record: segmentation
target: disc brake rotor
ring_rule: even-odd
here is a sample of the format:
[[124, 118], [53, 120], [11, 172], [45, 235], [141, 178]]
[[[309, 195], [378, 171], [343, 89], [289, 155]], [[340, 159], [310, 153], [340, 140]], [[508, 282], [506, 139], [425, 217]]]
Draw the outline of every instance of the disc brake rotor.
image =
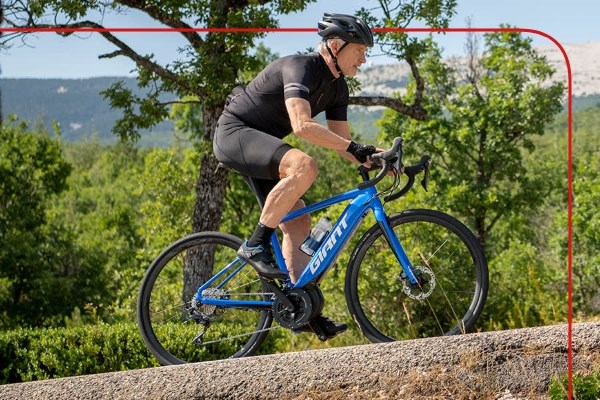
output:
[[410, 298], [418, 301], [422, 301], [430, 296], [435, 288], [436, 284], [435, 276], [433, 272], [430, 268], [423, 266], [413, 266], [417, 280], [417, 284], [411, 284], [408, 279], [403, 279], [403, 292]]

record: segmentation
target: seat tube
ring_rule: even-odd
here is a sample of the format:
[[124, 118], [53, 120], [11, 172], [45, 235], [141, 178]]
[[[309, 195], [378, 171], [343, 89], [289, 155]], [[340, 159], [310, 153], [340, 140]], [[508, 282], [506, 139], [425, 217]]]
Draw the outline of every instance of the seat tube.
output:
[[271, 243], [276, 261], [276, 262], [280, 269], [286, 273], [289, 273], [287, 267], [287, 265], [284, 258], [283, 257], [282, 248], [276, 233], [272, 233], [274, 234], [271, 237]]
[[411, 284], [416, 284], [417, 280], [415, 276], [413, 267], [396, 234], [390, 226], [386, 214], [380, 201], [377, 198], [377, 201], [373, 201], [373, 211], [376, 219], [383, 233], [386, 240], [392, 249], [397, 259]]

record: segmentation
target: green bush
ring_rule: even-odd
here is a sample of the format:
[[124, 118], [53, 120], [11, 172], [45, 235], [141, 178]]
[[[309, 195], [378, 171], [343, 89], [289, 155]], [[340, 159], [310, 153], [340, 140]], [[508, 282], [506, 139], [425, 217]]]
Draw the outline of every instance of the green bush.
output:
[[[136, 324], [129, 322], [116, 324], [83, 325], [67, 328], [41, 328], [37, 329], [25, 328], [8, 331], [0, 331], [0, 384], [15, 383], [82, 375], [138, 369], [160, 366], [155, 357], [149, 352], [142, 339]], [[267, 337], [256, 354], [269, 354], [294, 350], [289, 348], [290, 342], [298, 341], [296, 351], [314, 347], [315, 335], [293, 335], [290, 331], [274, 330]], [[192, 357], [197, 349], [189, 345], [189, 336], [183, 326], [179, 326], [168, 339], [167, 347], [180, 349], [179, 357]], [[211, 355], [208, 359], [225, 359], [232, 353], [220, 355]]]
[[[585, 376], [577, 373], [572, 376], [572, 381], [574, 398], [578, 400], [595, 400], [600, 398], [600, 373], [596, 372]], [[556, 400], [568, 399], [568, 378], [566, 375], [561, 378], [555, 378], [551, 381], [548, 391], [549, 399]]]
[[0, 332], [0, 384], [82, 375], [150, 367], [160, 365], [144, 345], [136, 325], [131, 322], [114, 325], [103, 325], [83, 326], [71, 328], [31, 329], [19, 329], [11, 331]]

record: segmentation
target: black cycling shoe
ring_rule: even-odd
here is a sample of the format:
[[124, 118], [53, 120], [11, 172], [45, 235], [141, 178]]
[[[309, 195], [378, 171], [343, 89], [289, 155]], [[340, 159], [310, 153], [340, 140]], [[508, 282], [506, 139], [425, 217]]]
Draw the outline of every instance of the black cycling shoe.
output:
[[292, 330], [294, 333], [309, 332], [315, 333], [322, 340], [330, 339], [341, 333], [345, 332], [349, 326], [344, 323], [339, 323], [334, 321], [329, 318], [322, 315], [318, 315], [320, 316], [315, 317], [311, 322], [297, 329]]
[[272, 254], [272, 248], [261, 245], [254, 247], [250, 247], [247, 245], [248, 241], [245, 241], [237, 252], [238, 256], [249, 263], [262, 277], [281, 279], [287, 279], [288, 275], [279, 268]]

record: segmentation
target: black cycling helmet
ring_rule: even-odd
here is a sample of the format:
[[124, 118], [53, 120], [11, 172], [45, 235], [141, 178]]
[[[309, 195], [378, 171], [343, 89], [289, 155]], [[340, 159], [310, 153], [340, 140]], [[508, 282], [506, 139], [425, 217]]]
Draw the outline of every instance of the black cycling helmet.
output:
[[349, 43], [363, 44], [371, 48], [374, 44], [372, 31], [366, 23], [361, 19], [352, 15], [329, 13], [325, 13], [322, 20], [318, 24], [318, 34], [326, 40], [330, 38], [339, 38]]

